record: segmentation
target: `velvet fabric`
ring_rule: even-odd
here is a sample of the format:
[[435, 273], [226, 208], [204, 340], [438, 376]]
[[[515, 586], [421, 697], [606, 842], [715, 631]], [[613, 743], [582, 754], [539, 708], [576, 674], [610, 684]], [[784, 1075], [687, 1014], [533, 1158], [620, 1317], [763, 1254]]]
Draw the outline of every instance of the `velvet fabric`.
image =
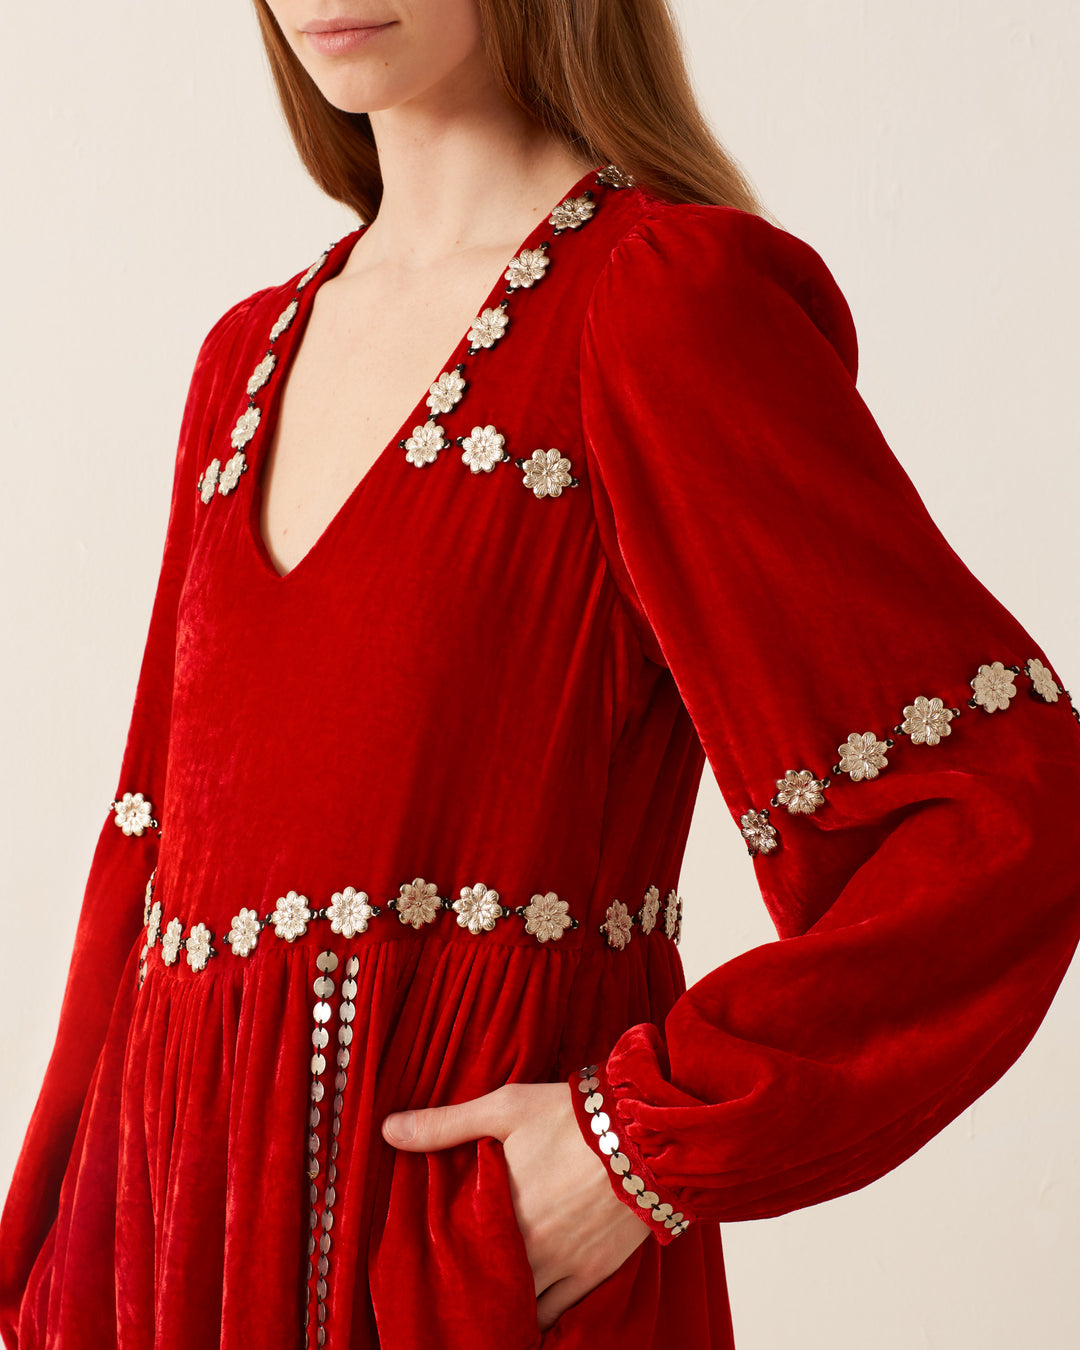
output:
[[[161, 576], [116, 793], [144, 791], [162, 828], [127, 838], [107, 815], [90, 871], [56, 1041], [0, 1224], [0, 1331], [9, 1350], [204, 1350], [325, 1344], [355, 1350], [656, 1350], [673, 1345], [728, 1350], [733, 1342], [718, 1222], [778, 1215], [861, 1187], [904, 1160], [998, 1079], [1034, 1035], [1080, 939], [1080, 907], [1071, 828], [1079, 804], [1080, 730], [1066, 695], [1044, 703], [1020, 674], [1011, 707], [991, 714], [966, 704], [979, 665], [1050, 659], [945, 542], [856, 390], [857, 348], [850, 312], [825, 263], [805, 241], [735, 208], [670, 204], [589, 173], [572, 193], [593, 192], [592, 217], [556, 235], [545, 220], [523, 244], [550, 243], [548, 273], [508, 297], [508, 332], [473, 355], [464, 336], [442, 369], [467, 363], [464, 399], [439, 419], [450, 439], [494, 423], [514, 457], [557, 446], [579, 483], [538, 499], [511, 462], [474, 475], [453, 444], [419, 469], [398, 444], [426, 417], [425, 394], [301, 562], [280, 577], [259, 537], [260, 471], [283, 384], [319, 286], [339, 271], [362, 230], [348, 233], [299, 292], [301, 272], [230, 307], [201, 344], [183, 417]], [[501, 1145], [490, 1138], [428, 1154], [392, 1150], [378, 1131], [388, 1111], [467, 1100], [507, 1082], [572, 1081], [591, 1062], [635, 1169], [693, 1222], [676, 1238], [659, 1222], [625, 1264], [542, 1333]], [[600, 926], [616, 897], [637, 915], [649, 885], [674, 890], [706, 756], [734, 819], [768, 806], [785, 771], [807, 768], [831, 782], [814, 814], [769, 809], [780, 843], [752, 863], [779, 937], [722, 964], [688, 991], [664, 917], [617, 949]], [[359, 962], [351, 1065], [342, 1099], [324, 1324], [305, 1273], [309, 1232], [308, 1142], [316, 955], [326, 949]], [[399, 921], [386, 902], [418, 876], [449, 898], [482, 881], [511, 909], [554, 890], [579, 925], [542, 944], [516, 915], [474, 935], [448, 909], [419, 930]], [[247, 958], [221, 942], [241, 905], [267, 915], [290, 889], [321, 906], [350, 884], [383, 908], [366, 931], [347, 938], [320, 920], [290, 943], [266, 929]], [[300, 308], [282, 337], [236, 489], [203, 502], [196, 486], [212, 456], [224, 460], [272, 325], [295, 294]], [[199, 971], [151, 946], [140, 983], [145, 887], [152, 869], [164, 919], [210, 927], [218, 953]], [[919, 694], [962, 710], [939, 745], [919, 745], [892, 730]], [[850, 732], [896, 740], [874, 780], [829, 772]], [[608, 1167], [573, 1087], [583, 1135]], [[723, 907], [721, 886], [685, 905]]]

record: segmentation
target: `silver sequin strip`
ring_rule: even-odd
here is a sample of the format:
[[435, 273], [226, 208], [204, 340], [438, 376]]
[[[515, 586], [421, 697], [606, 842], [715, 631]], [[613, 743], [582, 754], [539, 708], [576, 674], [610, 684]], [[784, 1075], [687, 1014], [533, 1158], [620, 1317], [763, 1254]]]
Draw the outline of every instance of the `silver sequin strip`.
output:
[[[970, 709], [982, 708], [986, 714], [1008, 710], [1018, 691], [1015, 680], [1022, 673], [1030, 682], [1029, 694], [1037, 703], [1057, 703], [1062, 696], [1070, 701], [1070, 714], [1080, 722], [1080, 713], [1072, 703], [1070, 692], [1059, 685], [1048, 668], [1037, 658], [1031, 658], [1021, 667], [996, 661], [981, 665], [969, 683], [973, 692], [966, 702]], [[959, 706], [950, 707], [939, 697], [919, 696], [903, 708], [903, 720], [893, 728], [897, 736], [907, 737], [912, 744], [934, 746], [952, 733], [951, 723], [962, 714]], [[897, 744], [890, 736], [880, 740], [874, 731], [852, 732], [837, 750], [840, 758], [830, 771], [835, 775], [846, 775], [854, 782], [874, 779], [890, 764], [886, 754]], [[810, 815], [826, 803], [825, 792], [832, 784], [832, 779], [805, 768], [788, 770], [782, 778], [776, 780], [777, 793], [770, 802], [771, 807], [784, 807], [792, 815]], [[769, 809], [750, 809], [740, 817], [740, 827], [751, 857], [773, 852], [780, 843], [779, 833], [769, 818]]]
[[[338, 965], [338, 955], [328, 950], [320, 953], [316, 962], [319, 973], [312, 986], [317, 999], [313, 1007], [313, 1019], [307, 1174], [310, 1188], [310, 1227], [306, 1273], [309, 1293], [304, 1315], [305, 1340], [309, 1338], [313, 1328], [316, 1346], [326, 1344], [327, 1294], [335, 1191], [338, 1120], [340, 1113], [340, 1092], [335, 1096], [333, 1117], [327, 1130], [326, 1088], [324, 1078], [327, 1068], [326, 1051], [331, 1037], [327, 1027], [332, 1015], [331, 999], [337, 987], [332, 976]], [[330, 1150], [324, 1191], [320, 1186], [322, 1171], [320, 1157], [327, 1143]]]
[[579, 1070], [578, 1091], [587, 1094], [583, 1107], [590, 1117], [590, 1128], [596, 1136], [599, 1149], [606, 1158], [611, 1171], [620, 1178], [623, 1188], [643, 1210], [647, 1210], [654, 1221], [661, 1223], [675, 1235], [682, 1234], [691, 1221], [667, 1202], [661, 1202], [657, 1193], [648, 1189], [644, 1180], [632, 1172], [629, 1158], [619, 1150], [619, 1139], [612, 1129], [609, 1115], [603, 1110], [604, 1102], [599, 1089], [599, 1081], [595, 1076], [598, 1066], [593, 1064]]

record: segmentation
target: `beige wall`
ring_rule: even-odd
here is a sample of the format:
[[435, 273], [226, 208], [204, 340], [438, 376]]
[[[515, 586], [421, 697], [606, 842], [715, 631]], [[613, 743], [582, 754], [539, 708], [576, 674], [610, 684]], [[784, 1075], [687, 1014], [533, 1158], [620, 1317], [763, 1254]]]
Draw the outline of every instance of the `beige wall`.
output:
[[[247, 0], [162, 7], [104, 0], [93, 6], [23, 8], [5, 21], [3, 258], [5, 263], [3, 346], [2, 700], [0, 1031], [0, 1187], [6, 1185], [51, 1044], [86, 867], [114, 785], [156, 576], [182, 402], [198, 342], [228, 303], [289, 276], [353, 224], [344, 211], [321, 198], [296, 163], [272, 98]], [[816, 246], [845, 290], [861, 334], [861, 392], [954, 548], [1048, 650], [1066, 683], [1080, 690], [1080, 613], [1074, 528], [1080, 499], [1080, 448], [1076, 410], [1080, 284], [1075, 242], [1080, 190], [1076, 136], [1080, 11], [1071, 0], [814, 0], [680, 0], [698, 87], [716, 123], [785, 226]], [[1078, 1338], [1075, 1274], [1080, 1256], [1080, 973], [1072, 969], [1035, 1041], [996, 1087], [906, 1164], [862, 1192], [781, 1219], [725, 1227], [739, 1350], [1071, 1350]], [[709, 778], [702, 791], [682, 883], [689, 978], [772, 935], [740, 840]]]

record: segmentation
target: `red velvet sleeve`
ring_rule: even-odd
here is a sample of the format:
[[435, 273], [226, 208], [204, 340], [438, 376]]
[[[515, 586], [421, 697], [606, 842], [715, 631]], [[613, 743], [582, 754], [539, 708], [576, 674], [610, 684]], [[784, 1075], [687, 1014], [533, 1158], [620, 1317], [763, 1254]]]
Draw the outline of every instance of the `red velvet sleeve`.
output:
[[[0, 1224], [0, 1333], [9, 1347], [17, 1346], [18, 1309], [32, 1268], [44, 1251], [57, 1211], [61, 1184], [76, 1142], [79, 1123], [111, 1017], [123, 1014], [136, 989], [137, 944], [144, 924], [145, 891], [158, 856], [159, 830], [139, 821], [129, 834], [119, 827], [105, 792], [101, 805], [107, 808], [85, 887], [53, 1050], [13, 1175]], [[167, 829], [164, 792], [178, 600], [185, 573], [197, 499], [197, 482], [208, 455], [215, 403], [225, 372], [225, 361], [246, 312], [262, 291], [234, 304], [211, 328], [198, 352], [184, 408], [175, 463], [170, 512], [159, 577], [114, 801], [141, 791], [161, 829]]]
[[[1080, 884], [1074, 826], [1080, 806], [1080, 724], [1046, 652], [970, 571], [941, 534], [856, 390], [857, 343], [849, 308], [827, 267], [812, 247], [760, 218], [724, 206], [655, 205], [616, 245], [591, 294], [581, 345], [582, 412], [591, 490], [608, 566], [648, 656], [670, 671], [747, 849], [778, 938], [723, 963], [681, 995], [662, 1024], [629, 1026], [598, 1070], [604, 1113], [645, 1181], [689, 1219], [738, 1220], [774, 1216], [861, 1188], [911, 1155], [999, 1078], [1033, 1037], [1080, 941]], [[585, 1111], [578, 1111], [585, 1138], [601, 1152]], [[723, 905], [718, 894], [694, 896], [693, 904]]]

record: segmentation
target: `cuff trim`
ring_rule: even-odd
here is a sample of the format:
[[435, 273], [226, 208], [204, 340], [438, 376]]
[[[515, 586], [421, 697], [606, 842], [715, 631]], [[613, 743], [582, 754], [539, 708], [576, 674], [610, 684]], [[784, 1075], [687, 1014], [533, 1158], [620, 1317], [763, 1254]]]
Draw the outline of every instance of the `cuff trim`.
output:
[[575, 1111], [583, 1135], [608, 1166], [614, 1193], [651, 1227], [658, 1241], [665, 1245], [689, 1226], [692, 1218], [677, 1210], [674, 1203], [662, 1197], [660, 1185], [645, 1166], [632, 1142], [624, 1136], [622, 1143], [612, 1128], [611, 1114], [615, 1097], [602, 1067], [594, 1064], [575, 1071], [570, 1077]]

